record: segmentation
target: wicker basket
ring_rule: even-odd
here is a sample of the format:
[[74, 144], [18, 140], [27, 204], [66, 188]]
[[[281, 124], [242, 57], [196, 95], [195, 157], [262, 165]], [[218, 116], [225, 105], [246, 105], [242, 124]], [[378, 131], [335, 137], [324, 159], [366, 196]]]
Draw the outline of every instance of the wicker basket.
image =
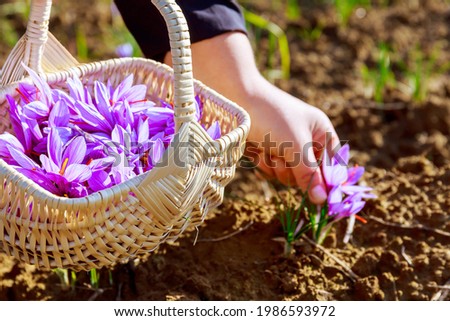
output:
[[[149, 98], [174, 102], [177, 135], [162, 159], [168, 165], [158, 166], [149, 172], [115, 186], [83, 198], [71, 199], [53, 195], [16, 171], [0, 159], [0, 250], [22, 261], [39, 267], [52, 268], [58, 267], [85, 270], [111, 265], [154, 250], [163, 242], [176, 239], [188, 226], [195, 227], [202, 222], [209, 210], [222, 203], [224, 186], [233, 178], [236, 164], [241, 156], [250, 125], [249, 115], [241, 108], [196, 80], [192, 76], [189, 33], [185, 19], [174, 0], [152, 0], [164, 17], [168, 27], [174, 68], [147, 59], [133, 58], [115, 59], [87, 64], [79, 64], [47, 30], [52, 0], [33, 0], [26, 33], [18, 43], [8, 58], [2, 71], [0, 93], [0, 133], [11, 130], [8, 114], [9, 107], [5, 100], [6, 93], [19, 99], [15, 90], [19, 81], [31, 82], [30, 78], [26, 77], [22, 62], [40, 73], [53, 88], [66, 88], [66, 81], [69, 77], [78, 76], [86, 86], [91, 86], [95, 80], [106, 81], [116, 85], [130, 74], [134, 74], [135, 83], [147, 84]], [[208, 125], [218, 119], [223, 135], [220, 139], [213, 141], [195, 119], [194, 93], [198, 95], [204, 103], [203, 124]]]

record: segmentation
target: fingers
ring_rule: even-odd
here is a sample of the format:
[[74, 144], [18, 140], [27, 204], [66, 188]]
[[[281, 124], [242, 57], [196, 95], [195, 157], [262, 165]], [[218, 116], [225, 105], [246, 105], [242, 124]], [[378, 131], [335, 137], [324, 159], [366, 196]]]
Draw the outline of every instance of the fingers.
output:
[[283, 159], [275, 156], [271, 156], [271, 158], [274, 164], [274, 172], [276, 176], [277, 179], [283, 184], [287, 186], [295, 186], [296, 182], [295, 177], [292, 170], [286, 163]]
[[251, 155], [251, 160], [264, 174], [268, 178], [274, 178], [278, 179], [281, 183], [287, 186], [296, 186], [296, 180], [292, 170], [286, 163], [283, 158], [271, 155], [268, 155], [261, 151], [254, 153], [249, 150], [246, 154], [247, 156]]
[[292, 173], [297, 184], [302, 191], [307, 191], [310, 199], [313, 203], [317, 204], [321, 204], [325, 202], [327, 197], [326, 187], [323, 178], [320, 168], [319, 163], [316, 157], [315, 149], [312, 147], [304, 150], [302, 157], [302, 161], [296, 166], [292, 168]]

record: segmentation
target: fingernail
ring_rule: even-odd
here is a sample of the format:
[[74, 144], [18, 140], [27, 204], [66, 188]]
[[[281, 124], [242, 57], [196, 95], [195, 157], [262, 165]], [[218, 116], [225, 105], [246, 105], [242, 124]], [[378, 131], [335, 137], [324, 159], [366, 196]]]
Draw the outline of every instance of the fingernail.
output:
[[313, 188], [310, 191], [311, 200], [315, 203], [320, 204], [326, 201], [327, 197], [327, 194], [323, 186], [319, 185], [318, 185]]

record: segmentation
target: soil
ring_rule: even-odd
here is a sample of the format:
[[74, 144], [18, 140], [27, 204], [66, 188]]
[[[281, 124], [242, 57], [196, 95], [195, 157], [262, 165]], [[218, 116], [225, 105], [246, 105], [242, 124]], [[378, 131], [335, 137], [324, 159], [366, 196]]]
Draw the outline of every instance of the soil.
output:
[[[292, 56], [291, 79], [277, 81], [280, 87], [322, 109], [329, 115], [341, 139], [348, 140], [352, 150], [352, 162], [366, 167], [365, 183], [374, 187], [379, 198], [368, 202], [362, 215], [367, 220], [367, 224], [357, 223], [351, 240], [347, 245], [342, 242], [346, 227], [345, 221], [338, 222], [323, 243], [323, 247], [318, 247], [304, 239], [295, 244], [293, 253], [288, 257], [283, 255], [283, 244], [277, 240], [283, 236], [273, 195], [268, 195], [267, 183], [253, 170], [240, 168], [227, 190], [223, 204], [209, 216], [198, 231], [187, 232], [173, 244], [162, 245], [157, 251], [127, 264], [100, 270], [99, 290], [91, 288], [88, 273], [78, 273], [75, 286], [65, 290], [55, 273], [36, 269], [0, 254], [0, 300], [315, 300], [416, 300], [449, 299], [443, 286], [450, 281], [450, 147], [450, 76], [448, 68], [429, 74], [427, 98], [421, 102], [414, 101], [404, 88], [406, 83], [400, 63], [392, 64], [396, 79], [405, 85], [388, 89], [381, 105], [368, 98], [360, 70], [363, 64], [373, 67], [376, 63], [376, 46], [382, 42], [389, 44], [396, 62], [407, 62], [417, 44], [428, 56], [439, 47], [435, 65], [443, 67], [450, 59], [450, 6], [448, 1], [404, 1], [398, 0], [358, 10], [351, 18], [347, 27], [340, 26], [334, 8], [324, 2], [301, 1], [302, 18], [291, 22], [263, 1], [252, 1], [248, 7], [280, 25], [287, 32]], [[57, 18], [55, 34], [66, 32], [75, 19]], [[318, 39], [308, 39], [301, 30], [311, 30], [320, 25], [323, 31]], [[109, 20], [104, 18], [88, 20], [94, 30], [102, 31]], [[105, 14], [93, 6], [90, 16]], [[284, 196], [286, 188], [276, 185], [276, 189]], [[88, 1], [78, 0], [80, 7]], [[338, 265], [336, 258], [345, 263]]]

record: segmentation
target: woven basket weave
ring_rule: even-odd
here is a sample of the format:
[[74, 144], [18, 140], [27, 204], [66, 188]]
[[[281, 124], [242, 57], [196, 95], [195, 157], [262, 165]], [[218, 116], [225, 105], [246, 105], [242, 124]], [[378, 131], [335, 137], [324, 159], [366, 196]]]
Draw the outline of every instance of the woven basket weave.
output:
[[[36, 71], [54, 88], [67, 89], [66, 80], [77, 75], [86, 86], [92, 86], [95, 80], [108, 81], [117, 86], [127, 75], [134, 74], [135, 83], [148, 85], [148, 99], [161, 99], [174, 103], [177, 134], [163, 157], [164, 166], [158, 166], [149, 172], [131, 179], [123, 183], [83, 198], [71, 199], [53, 195], [16, 171], [0, 159], [0, 250], [24, 262], [47, 268], [57, 267], [84, 270], [106, 266], [125, 261], [140, 254], [154, 250], [163, 242], [176, 239], [187, 227], [200, 225], [209, 210], [222, 203], [224, 186], [233, 178], [236, 164], [241, 156], [250, 125], [249, 115], [241, 108], [196, 80], [192, 76], [190, 43], [187, 25], [182, 12], [173, 0], [152, 0], [164, 17], [168, 27], [174, 70], [167, 66], [148, 59], [134, 58], [115, 59], [87, 64], [79, 64], [48, 31], [51, 4], [51, 0], [33, 0], [26, 33], [17, 44], [8, 58], [2, 70], [0, 88], [0, 133], [12, 130], [8, 115], [9, 107], [4, 97], [8, 94], [19, 100], [16, 90], [19, 81], [32, 83], [21, 64], [23, 63]], [[222, 137], [214, 142], [195, 119], [194, 92], [205, 103], [202, 122], [206, 127], [218, 119], [222, 132]]]

